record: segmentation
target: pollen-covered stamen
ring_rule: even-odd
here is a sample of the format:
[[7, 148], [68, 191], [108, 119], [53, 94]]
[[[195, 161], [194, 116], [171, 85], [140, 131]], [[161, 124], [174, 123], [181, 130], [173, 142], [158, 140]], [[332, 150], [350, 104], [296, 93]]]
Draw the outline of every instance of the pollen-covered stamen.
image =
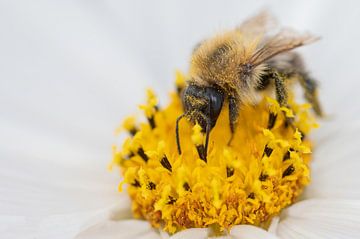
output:
[[155, 121], [155, 120], [153, 116], [147, 118], [150, 125], [153, 130], [156, 126]]
[[305, 133], [300, 130], [299, 129], [299, 133], [301, 134], [301, 140], [304, 140], [306, 136]]
[[203, 143], [204, 143], [204, 137], [203, 130], [199, 124], [195, 124], [195, 125], [192, 129], [193, 133], [191, 137], [192, 141], [196, 147], [198, 154], [199, 158], [205, 162], [207, 162], [207, 152]]
[[277, 116], [278, 115], [272, 112], [270, 112], [269, 115], [268, 123], [267, 127], [268, 129], [272, 129], [274, 127], [276, 120]]
[[271, 153], [272, 155], [273, 149], [271, 148], [267, 145], [266, 144], [262, 155], [263, 158], [265, 154], [267, 157], [270, 157]]
[[229, 177], [233, 176], [234, 172], [234, 168], [229, 166], [228, 167], [227, 165], [226, 170], [227, 177]]
[[131, 185], [135, 187], [141, 187], [141, 184], [140, 183], [136, 178], [133, 183]]
[[171, 172], [172, 172], [172, 167], [166, 155], [164, 155], [161, 160], [160, 162], [162, 166]]
[[252, 191], [248, 196], [247, 198], [254, 199], [255, 199], [255, 195]]
[[135, 136], [135, 135], [138, 131], [138, 129], [136, 128], [131, 128], [129, 131], [130, 135]]
[[176, 199], [171, 196], [169, 196], [167, 204], [174, 204], [176, 201]]
[[283, 157], [283, 161], [285, 161], [289, 159], [290, 159], [290, 153], [295, 150], [293, 148], [289, 148], [289, 150], [287, 150]]
[[137, 153], [146, 163], [149, 159], [149, 158], [145, 153], [143, 148], [141, 147], [140, 147], [137, 152]]
[[191, 191], [190, 185], [189, 185], [186, 181], [183, 185], [184, 190], [187, 191]]
[[132, 157], [136, 155], [132, 152], [130, 152], [130, 153], [124, 156], [123, 158], [124, 160], [128, 160], [132, 158]]
[[147, 189], [151, 190], [155, 190], [156, 188], [156, 184], [150, 181], [149, 183], [148, 181], [147, 188]]
[[158, 100], [154, 93], [151, 89], [148, 89], [147, 92], [147, 104], [143, 105], [140, 105], [140, 109], [142, 109], [145, 113], [145, 115], [148, 120], [151, 129], [153, 129], [156, 127], [155, 116], [156, 112], [158, 112], [159, 111]]
[[205, 162], [207, 162], [207, 155], [206, 157], [207, 151], [206, 153], [205, 146], [203, 145], [196, 145], [196, 150], [197, 148], [198, 155], [202, 161], [203, 160]]
[[259, 175], [259, 180], [262, 181], [266, 181], [268, 177], [268, 175], [263, 173], [261, 173], [260, 177]]
[[135, 117], [131, 116], [130, 116], [126, 118], [125, 119], [122, 123], [121, 127], [116, 130], [116, 133], [120, 133], [124, 128], [131, 136], [135, 136], [139, 129], [137, 128], [136, 123]]
[[291, 165], [283, 172], [282, 176], [283, 178], [292, 174], [295, 170], [294, 166], [292, 165]]

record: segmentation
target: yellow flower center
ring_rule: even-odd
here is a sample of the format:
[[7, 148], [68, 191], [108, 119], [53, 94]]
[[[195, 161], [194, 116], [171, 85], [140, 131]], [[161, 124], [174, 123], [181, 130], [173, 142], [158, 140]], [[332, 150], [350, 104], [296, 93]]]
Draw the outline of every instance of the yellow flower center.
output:
[[[175, 136], [175, 126], [176, 118], [183, 113], [180, 97], [178, 93], [172, 93], [170, 104], [164, 108], [158, 107], [158, 101], [153, 91], [149, 90], [147, 104], [140, 106], [149, 122], [137, 123], [133, 116], [124, 121], [123, 126], [130, 134], [120, 149], [114, 148], [114, 156], [112, 164], [120, 166], [124, 180], [119, 187], [120, 191], [125, 183], [132, 202], [132, 210], [135, 217], [146, 219], [155, 227], [173, 233], [186, 228], [201, 227], [209, 227], [216, 228], [220, 231], [226, 230], [237, 224], [251, 224], [265, 227], [273, 216], [277, 215], [281, 210], [295, 201], [310, 180], [309, 164], [311, 149], [306, 135], [316, 124], [310, 113], [308, 104], [296, 104], [290, 96], [289, 105], [291, 109], [280, 107], [276, 100], [265, 97], [254, 105], [244, 105], [241, 109], [237, 128], [232, 142], [229, 146], [230, 132], [227, 105], [224, 106], [216, 125], [210, 135], [207, 162], [200, 159], [196, 146], [204, 142], [204, 136], [199, 125], [193, 125], [186, 120], [180, 122], [181, 156], [177, 151]], [[268, 129], [269, 113], [277, 116], [273, 127]], [[178, 73], [176, 80], [179, 89], [184, 85], [184, 76]], [[293, 118], [293, 127], [286, 124], [285, 115]]]

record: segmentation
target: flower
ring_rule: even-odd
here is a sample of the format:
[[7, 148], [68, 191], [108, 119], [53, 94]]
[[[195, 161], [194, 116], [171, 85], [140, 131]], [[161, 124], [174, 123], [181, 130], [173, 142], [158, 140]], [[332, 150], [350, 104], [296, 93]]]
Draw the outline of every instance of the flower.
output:
[[[243, 105], [237, 127], [231, 143], [227, 143], [231, 137], [227, 107], [225, 106], [211, 134], [209, 152], [205, 158], [202, 149], [205, 138], [200, 125], [192, 125], [185, 120], [181, 125], [180, 142], [182, 142], [182, 154], [178, 155], [175, 139], [175, 124], [177, 117], [183, 113], [180, 96], [180, 90], [184, 84], [184, 76], [178, 71], [176, 79], [178, 93], [171, 94], [171, 103], [163, 109], [159, 108], [157, 98], [151, 89], [147, 91], [147, 104], [141, 106], [149, 123], [136, 124], [133, 117], [126, 118], [122, 126], [130, 135], [119, 150], [114, 147], [114, 158], [112, 164], [120, 166], [124, 179], [120, 186], [120, 192], [125, 182], [132, 202], [132, 208], [135, 218], [147, 219], [153, 227], [162, 229], [172, 234], [181, 230], [191, 228], [213, 228], [215, 234], [220, 234], [237, 224], [250, 224], [266, 228], [273, 217], [279, 214], [282, 209], [294, 203], [310, 180], [309, 162], [311, 153], [309, 140], [303, 140], [303, 134], [308, 134], [311, 128], [317, 126], [309, 112], [310, 106], [306, 104], [299, 105], [290, 99], [289, 104], [295, 115], [287, 107], [280, 107], [276, 100], [265, 98], [254, 105]], [[274, 125], [269, 127], [270, 114], [277, 116]], [[293, 117], [292, 127], [286, 122], [286, 117]]]
[[[21, 194], [27, 196], [22, 198], [17, 202], [4, 204], [0, 219], [7, 223], [1, 230], [5, 238], [17, 238], [25, 236], [40, 238], [156, 238], [214, 238], [218, 228], [193, 228], [182, 230], [171, 236], [164, 231], [153, 228], [147, 221], [134, 219], [131, 209], [131, 203], [124, 192], [117, 194], [112, 193], [116, 180], [105, 180], [107, 174], [94, 170], [104, 168], [98, 165], [88, 169], [82, 165], [81, 167], [74, 166], [70, 167], [66, 163], [54, 165], [43, 164], [40, 168], [47, 173], [36, 170], [51, 181], [46, 181], [33, 175], [23, 175], [19, 178], [9, 172], [10, 168], [1, 171], [10, 183], [2, 188], [7, 191], [21, 189]], [[325, 133], [318, 135], [314, 140], [315, 145], [311, 182], [298, 202], [283, 210], [279, 216], [274, 217], [261, 227], [249, 225], [235, 225], [221, 238], [267, 238], [271, 239], [294, 238], [353, 238], [359, 235], [360, 209], [359, 192], [355, 189], [359, 182], [356, 177], [358, 161], [353, 161], [357, 153], [356, 145], [359, 141], [356, 132], [360, 132], [360, 126], [352, 121], [342, 119], [323, 123], [321, 128]], [[142, 128], [148, 131], [151, 124], [156, 123], [158, 101], [152, 92], [148, 91], [148, 104], [141, 106], [149, 121], [139, 128], [134, 117], [127, 118], [118, 132], [124, 129], [137, 138]], [[308, 165], [309, 141], [301, 141], [299, 132], [295, 130], [293, 141], [306, 159], [301, 167], [299, 193], [308, 182]], [[298, 105], [292, 101], [292, 106], [296, 115], [304, 114], [298, 127], [305, 132], [316, 126], [307, 113], [307, 105]], [[132, 144], [127, 140], [121, 153], [114, 149], [114, 160], [110, 166], [132, 164], [131, 160], [122, 158], [132, 152], [128, 151]], [[183, 122], [182, 137], [193, 137], [189, 147], [199, 140], [199, 126], [192, 127]], [[260, 103], [257, 107], [278, 112], [282, 110], [275, 101], [268, 98]], [[144, 152], [150, 160], [157, 158], [167, 150], [163, 142], [159, 142], [155, 151]], [[31, 195], [35, 193], [32, 185], [41, 186], [47, 193], [47, 200], [33, 200]], [[278, 140], [270, 130], [263, 130], [262, 135], [278, 141], [278, 147], [289, 146], [292, 137], [285, 138], [290, 142]], [[71, 185], [63, 184], [59, 172], [66, 170], [68, 176], [71, 180]], [[169, 164], [161, 160], [157, 165], [163, 172], [170, 171]], [[174, 94], [169, 108], [180, 104], [178, 96]], [[284, 127], [280, 116], [274, 130]], [[34, 169], [35, 163], [23, 164], [22, 168]], [[3, 202], [8, 198], [13, 200], [17, 194], [3, 195]], [[172, 171], [176, 166], [172, 160], [168, 158]], [[226, 127], [221, 118], [217, 127]], [[300, 159], [291, 150], [291, 159]], [[345, 146], [339, 147], [343, 142], [353, 142]], [[329, 154], [332, 148], [336, 148], [336, 153]], [[26, 207], [22, 207], [21, 200], [24, 200]], [[211, 164], [211, 152], [207, 161]], [[134, 182], [125, 177], [125, 181]], [[227, 114], [224, 110], [222, 118]], [[252, 201], [252, 197], [245, 199]], [[154, 122], [150, 119], [155, 116]], [[201, 165], [205, 163], [198, 160]], [[54, 205], [61, 206], [56, 209]], [[177, 114], [171, 114], [174, 118]], [[272, 153], [276, 153], [275, 148]]]
[[[0, 188], [0, 230], [2, 238], [120, 238], [159, 238], [159, 232], [153, 230], [147, 222], [132, 219], [129, 200], [113, 187], [119, 182], [118, 173], [110, 174], [103, 167], [110, 158], [110, 133], [122, 112], [129, 112], [135, 103], [131, 99], [140, 99], [143, 85], [153, 86], [159, 92], [169, 88], [169, 73], [175, 65], [182, 65], [188, 50], [198, 40], [218, 27], [233, 26], [253, 9], [258, 9], [262, 3], [233, 1], [226, 4], [206, 2], [206, 10], [204, 4], [191, 1], [157, 5], [152, 2], [142, 3], [106, 2], [94, 5], [85, 3], [65, 2], [56, 6], [43, 1], [35, 5], [26, 1], [10, 1], [2, 6], [5, 13], [1, 16], [5, 25], [11, 22], [11, 27], [5, 27], [2, 42], [2, 86], [1, 147]], [[360, 67], [356, 67], [358, 30], [351, 27], [358, 16], [356, 7], [352, 4], [305, 1], [281, 2], [266, 3], [285, 20], [320, 34], [324, 40], [310, 51], [304, 49], [307, 62], [311, 63], [310, 68], [321, 82], [321, 98], [330, 117], [321, 122], [321, 127], [310, 136], [315, 145], [311, 165], [311, 182], [306, 188], [300, 202], [283, 211], [279, 220], [274, 220], [268, 231], [251, 226], [234, 226], [229, 234], [235, 238], [357, 238], [359, 234], [360, 181], [358, 175], [360, 166], [359, 153], [359, 82], [356, 78]], [[208, 233], [207, 229], [188, 229], [175, 234], [174, 238], [205, 238]], [[168, 235], [160, 232], [160, 238]], [[127, 83], [134, 79], [137, 83]], [[351, 51], [343, 50], [351, 47]]]

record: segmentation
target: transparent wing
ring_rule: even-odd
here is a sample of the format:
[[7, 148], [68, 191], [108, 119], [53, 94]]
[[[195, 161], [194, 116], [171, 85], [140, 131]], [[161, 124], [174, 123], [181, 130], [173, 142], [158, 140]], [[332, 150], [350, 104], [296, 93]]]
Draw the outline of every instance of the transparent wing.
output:
[[320, 39], [319, 38], [307, 33], [305, 34], [300, 34], [295, 32], [288, 29], [284, 29], [274, 36], [268, 38], [262, 43], [251, 57], [249, 63], [254, 66], [258, 65], [278, 54], [285, 52], [304, 45], [309, 44]]
[[237, 29], [239, 31], [245, 35], [250, 37], [259, 36], [263, 36], [268, 33], [269, 30], [273, 30], [276, 28], [277, 24], [275, 17], [265, 10], [264, 10], [249, 18], [242, 23]]

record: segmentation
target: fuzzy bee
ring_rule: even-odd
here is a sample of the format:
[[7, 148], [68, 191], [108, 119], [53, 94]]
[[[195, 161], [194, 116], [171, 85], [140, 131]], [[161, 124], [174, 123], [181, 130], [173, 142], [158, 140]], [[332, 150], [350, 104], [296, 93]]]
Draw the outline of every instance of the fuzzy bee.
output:
[[[287, 107], [287, 89], [290, 79], [294, 79], [299, 82], [305, 93], [305, 97], [313, 106], [314, 111], [318, 115], [322, 114], [317, 97], [317, 83], [307, 73], [300, 55], [290, 50], [316, 41], [318, 38], [308, 34], [299, 34], [287, 29], [281, 29], [275, 34], [268, 33], [273, 24], [273, 20], [267, 12], [263, 12], [249, 19], [235, 29], [215, 36], [200, 43], [194, 50], [191, 58], [189, 74], [189, 78], [181, 96], [185, 114], [180, 115], [176, 122], [176, 138], [179, 155], [181, 151], [179, 135], [179, 121], [184, 117], [194, 124], [198, 123], [206, 134], [205, 143], [198, 149], [200, 157], [205, 160], [207, 152], [210, 131], [215, 125], [221, 111], [226, 101], [229, 108], [229, 126], [233, 136], [236, 127], [238, 117], [241, 112], [242, 105], [250, 103], [259, 92], [270, 87], [275, 89], [276, 98], [280, 105]], [[268, 128], [272, 128], [275, 121], [276, 115], [270, 115], [268, 124]]]

